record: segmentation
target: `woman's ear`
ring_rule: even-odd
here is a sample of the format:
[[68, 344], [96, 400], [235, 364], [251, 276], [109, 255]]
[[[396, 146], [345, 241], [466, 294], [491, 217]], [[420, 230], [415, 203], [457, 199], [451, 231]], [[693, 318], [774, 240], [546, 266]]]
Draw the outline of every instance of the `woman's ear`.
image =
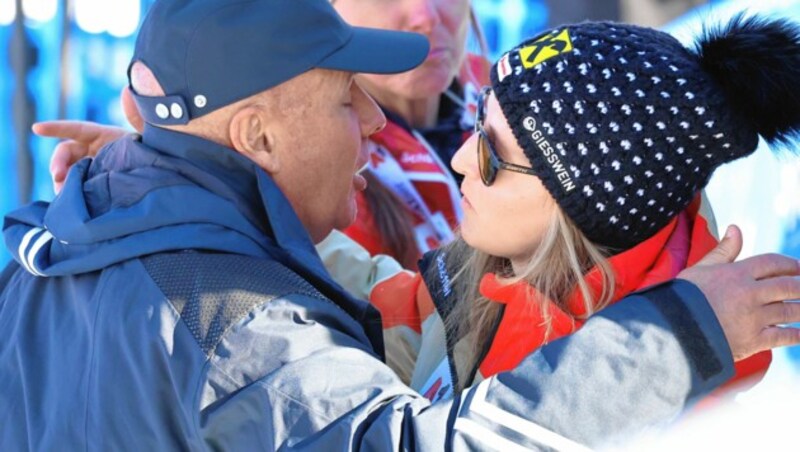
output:
[[248, 106], [236, 112], [230, 122], [229, 131], [232, 146], [236, 151], [255, 162], [263, 169], [272, 175], [280, 169], [278, 156], [274, 149], [274, 144], [268, 120], [263, 110], [255, 106]]

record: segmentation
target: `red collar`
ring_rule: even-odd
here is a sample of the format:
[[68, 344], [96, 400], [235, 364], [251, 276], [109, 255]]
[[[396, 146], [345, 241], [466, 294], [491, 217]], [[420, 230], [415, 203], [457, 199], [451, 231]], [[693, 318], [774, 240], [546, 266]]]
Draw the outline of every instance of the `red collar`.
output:
[[[637, 290], [671, 279], [680, 271], [698, 260], [716, 245], [716, 240], [710, 232], [708, 222], [698, 212], [701, 202], [699, 194], [692, 204], [655, 235], [633, 248], [610, 258], [610, 263], [615, 272], [616, 282], [612, 303], [617, 301]], [[481, 281], [479, 289], [482, 295], [493, 301], [507, 305], [505, 311], [488, 353], [480, 367], [481, 374], [486, 376], [515, 367], [522, 359], [545, 343], [546, 330], [541, 308], [531, 300], [542, 300], [541, 296], [535, 288], [524, 282], [505, 284], [494, 274], [486, 274]], [[546, 307], [551, 318], [552, 330], [547, 340], [551, 341], [573, 332], [583, 324], [586, 313], [581, 292], [577, 289], [561, 308], [551, 300], [546, 300]], [[596, 297], [603, 287], [598, 270], [594, 269], [587, 274], [586, 281]]]

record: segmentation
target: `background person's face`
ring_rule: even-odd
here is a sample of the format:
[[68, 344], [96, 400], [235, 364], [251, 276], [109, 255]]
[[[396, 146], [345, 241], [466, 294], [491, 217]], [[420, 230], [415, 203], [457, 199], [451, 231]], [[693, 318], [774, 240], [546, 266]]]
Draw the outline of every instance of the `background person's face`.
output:
[[[477, 147], [478, 134], [473, 134], [454, 156], [452, 163], [454, 170], [465, 176], [461, 186], [464, 217], [461, 224], [461, 235], [469, 245], [485, 253], [518, 261], [527, 260], [539, 245], [557, 208], [557, 204], [538, 177], [504, 170], [499, 170], [493, 184], [487, 187], [482, 182], [478, 168]], [[530, 163], [517, 143], [494, 95], [487, 97], [484, 128], [499, 157], [506, 162], [528, 167]]]
[[464, 57], [466, 34], [469, 22], [469, 0], [336, 0], [333, 5], [342, 17], [351, 25], [421, 33], [429, 39], [431, 52], [424, 63], [413, 70], [401, 74], [387, 75], [362, 74], [358, 77], [364, 81], [364, 86], [372, 93], [379, 97], [387, 95], [398, 96], [408, 100], [429, 98], [441, 94], [452, 82]]
[[280, 168], [273, 176], [276, 183], [285, 194], [315, 243], [325, 238], [333, 228], [342, 229], [350, 225], [356, 217], [356, 192], [365, 188], [365, 180], [355, 173], [366, 164], [368, 156], [365, 143], [367, 137], [384, 126], [385, 118], [375, 103], [354, 81], [350, 74], [337, 71], [315, 70], [302, 76], [297, 85], [294, 100], [307, 99], [307, 103], [299, 108], [289, 108], [281, 117], [276, 139], [281, 158]]

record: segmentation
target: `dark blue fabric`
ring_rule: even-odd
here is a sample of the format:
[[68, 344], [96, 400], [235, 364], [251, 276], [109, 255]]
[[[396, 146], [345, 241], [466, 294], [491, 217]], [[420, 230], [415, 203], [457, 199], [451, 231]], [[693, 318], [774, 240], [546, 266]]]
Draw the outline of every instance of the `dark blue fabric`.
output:
[[[373, 307], [352, 297], [330, 278], [315, 250], [312, 242], [288, 201], [269, 176], [251, 161], [231, 150], [200, 138], [147, 126], [140, 143], [131, 137], [112, 143], [94, 159], [81, 161], [71, 170], [61, 193], [50, 203], [38, 202], [11, 213], [5, 217], [3, 231], [7, 247], [17, 261], [33, 272], [48, 276], [74, 275], [99, 270], [124, 261], [160, 252], [189, 249], [231, 253], [254, 257], [274, 259], [292, 269], [363, 325], [377, 354], [383, 357], [383, 346], [379, 315]], [[44, 243], [38, 250], [33, 249], [41, 237]], [[52, 234], [53, 239], [47, 240], [46, 233]]]
[[2, 293], [6, 286], [10, 281], [14, 273], [19, 268], [19, 264], [14, 261], [10, 261], [6, 266], [2, 272], [0, 272], [0, 293]]
[[682, 301], [685, 297], [681, 297], [678, 293], [682, 284], [677, 283], [670, 285], [661, 285], [653, 288], [646, 292], [652, 303], [659, 309], [670, 324], [676, 336], [683, 345], [687, 355], [697, 369], [701, 378], [708, 379], [716, 376], [722, 372], [723, 365], [716, 355], [716, 351], [709, 343], [691, 312]]

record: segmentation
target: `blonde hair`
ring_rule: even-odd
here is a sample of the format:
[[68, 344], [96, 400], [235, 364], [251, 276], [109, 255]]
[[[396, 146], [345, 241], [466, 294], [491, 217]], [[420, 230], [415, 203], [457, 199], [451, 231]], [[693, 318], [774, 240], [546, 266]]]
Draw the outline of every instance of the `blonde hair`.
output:
[[[479, 285], [483, 276], [491, 271], [507, 278], [510, 284], [523, 281], [535, 288], [527, 302], [530, 309], [540, 309], [545, 324], [545, 344], [552, 333], [552, 319], [546, 304], [551, 301], [561, 308], [565, 308], [568, 298], [578, 289], [582, 296], [586, 314], [579, 318], [586, 318], [610, 303], [614, 294], [615, 277], [612, 267], [606, 258], [610, 252], [587, 240], [585, 236], [560, 209], [556, 209], [541, 242], [521, 274], [513, 274], [509, 260], [481, 252], [469, 246], [460, 238], [446, 247], [445, 258], [452, 268], [459, 268], [453, 278], [453, 286], [459, 301], [445, 321], [445, 328], [457, 338], [468, 338], [472, 343], [467, 348], [472, 354], [460, 368], [470, 372], [478, 365], [486, 346], [492, 339], [493, 330], [500, 314], [501, 305], [488, 299], [480, 294]], [[600, 293], [593, 293], [586, 281], [585, 276], [593, 268], [597, 268], [602, 284]], [[469, 375], [463, 380], [472, 380], [473, 375]], [[539, 294], [544, 298], [537, 298], [533, 294]], [[463, 381], [466, 386], [470, 381]]]

